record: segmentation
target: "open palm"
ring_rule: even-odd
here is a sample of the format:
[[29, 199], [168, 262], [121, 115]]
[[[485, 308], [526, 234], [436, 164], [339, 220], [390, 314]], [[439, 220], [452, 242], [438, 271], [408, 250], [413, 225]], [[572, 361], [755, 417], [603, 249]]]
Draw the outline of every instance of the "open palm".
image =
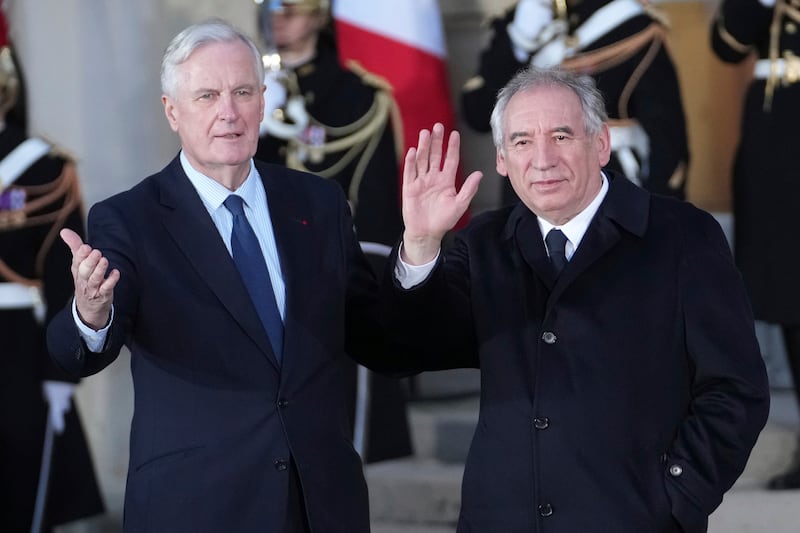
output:
[[442, 124], [436, 123], [431, 131], [425, 130], [420, 131], [417, 147], [408, 149], [404, 163], [402, 196], [403, 200], [404, 238], [404, 254], [416, 262], [431, 259], [430, 252], [435, 253], [446, 232], [452, 229], [468, 208], [477, 191], [479, 183], [483, 175], [478, 171], [472, 172], [458, 191], [456, 187], [456, 178], [459, 161], [460, 135], [456, 130], [450, 134], [446, 153], [443, 160], [444, 128]]

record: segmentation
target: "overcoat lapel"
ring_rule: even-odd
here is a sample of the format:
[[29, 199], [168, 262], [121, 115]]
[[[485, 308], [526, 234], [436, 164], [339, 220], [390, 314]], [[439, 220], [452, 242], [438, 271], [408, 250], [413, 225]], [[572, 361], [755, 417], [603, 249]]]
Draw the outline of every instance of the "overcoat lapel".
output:
[[609, 180], [609, 191], [590, 224], [577, 250], [562, 272], [553, 288], [552, 301], [556, 301], [563, 291], [583, 272], [615, 246], [621, 238], [621, 232], [626, 231], [638, 236], [643, 236], [646, 229], [649, 211], [649, 193], [623, 178], [607, 172]]
[[189, 264], [193, 266], [201, 277], [219, 299], [222, 304], [278, 370], [279, 366], [263, 326], [260, 321], [241, 277], [202, 201], [180, 166], [179, 159], [175, 158], [172, 163], [160, 174], [162, 214], [164, 227], [187, 258]]
[[522, 256], [535, 275], [544, 283], [548, 290], [552, 289], [555, 282], [555, 276], [549, 261], [536, 216], [521, 202], [516, 205], [509, 218], [509, 222], [504, 232], [504, 236], [515, 240]]

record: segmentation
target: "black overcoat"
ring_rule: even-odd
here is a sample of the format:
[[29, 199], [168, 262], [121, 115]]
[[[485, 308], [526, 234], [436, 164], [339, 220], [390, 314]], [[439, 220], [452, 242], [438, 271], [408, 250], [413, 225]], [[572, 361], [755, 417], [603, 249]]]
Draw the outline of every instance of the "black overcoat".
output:
[[481, 368], [480, 416], [466, 462], [458, 532], [549, 533], [699, 533], [707, 530], [707, 518], [742, 471], [769, 411], [768, 385], [744, 288], [719, 224], [708, 214], [684, 202], [650, 194], [621, 177], [610, 175], [610, 189], [575, 253], [557, 280], [553, 280], [536, 217], [522, 204], [483, 214], [458, 234], [426, 282], [408, 291], [388, 282], [385, 287], [395, 342], [421, 354], [415, 361], [396, 361], [423, 371], [468, 366]]

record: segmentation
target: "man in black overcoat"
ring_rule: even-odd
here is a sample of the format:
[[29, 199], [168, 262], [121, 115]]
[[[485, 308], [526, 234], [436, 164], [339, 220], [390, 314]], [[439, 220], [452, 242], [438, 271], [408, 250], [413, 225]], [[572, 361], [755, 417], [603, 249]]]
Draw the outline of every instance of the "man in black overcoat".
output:
[[704, 533], [710, 516], [741, 473], [769, 413], [769, 389], [745, 289], [720, 226], [711, 215], [683, 201], [649, 193], [613, 171], [601, 171], [610, 156], [610, 140], [602, 98], [591, 78], [560, 69], [530, 69], [519, 72], [500, 93], [492, 118], [498, 172], [509, 178], [521, 201], [476, 217], [447, 244], [441, 242], [475, 195], [482, 174], [473, 172], [458, 191], [454, 188], [460, 137], [452, 133], [445, 153], [443, 125], [420, 132], [419, 145], [405, 156], [403, 197], [405, 230], [385, 280], [386, 308], [393, 341], [415, 356], [392, 361], [407, 370], [437, 370], [459, 367], [479, 367], [481, 376], [480, 414], [465, 466], [458, 532], [549, 533]]

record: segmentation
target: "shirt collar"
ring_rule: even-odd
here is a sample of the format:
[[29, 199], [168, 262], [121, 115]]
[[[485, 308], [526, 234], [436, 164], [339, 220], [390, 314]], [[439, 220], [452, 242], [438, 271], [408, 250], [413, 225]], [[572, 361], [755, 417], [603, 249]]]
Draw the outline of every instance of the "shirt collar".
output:
[[573, 250], [577, 248], [585, 233], [592, 219], [598, 210], [609, 189], [608, 179], [601, 171], [601, 189], [589, 205], [579, 213], [562, 226], [555, 226], [542, 218], [537, 216], [540, 229], [544, 238], [551, 229], [556, 228], [561, 230], [573, 246]]
[[250, 170], [248, 176], [238, 189], [232, 192], [218, 182], [193, 168], [182, 150], [180, 153], [180, 162], [183, 169], [188, 178], [197, 191], [203, 202], [209, 211], [215, 211], [220, 207], [230, 194], [236, 194], [242, 197], [247, 205], [252, 207], [256, 199], [256, 189], [259, 177], [252, 159], [250, 161]]

